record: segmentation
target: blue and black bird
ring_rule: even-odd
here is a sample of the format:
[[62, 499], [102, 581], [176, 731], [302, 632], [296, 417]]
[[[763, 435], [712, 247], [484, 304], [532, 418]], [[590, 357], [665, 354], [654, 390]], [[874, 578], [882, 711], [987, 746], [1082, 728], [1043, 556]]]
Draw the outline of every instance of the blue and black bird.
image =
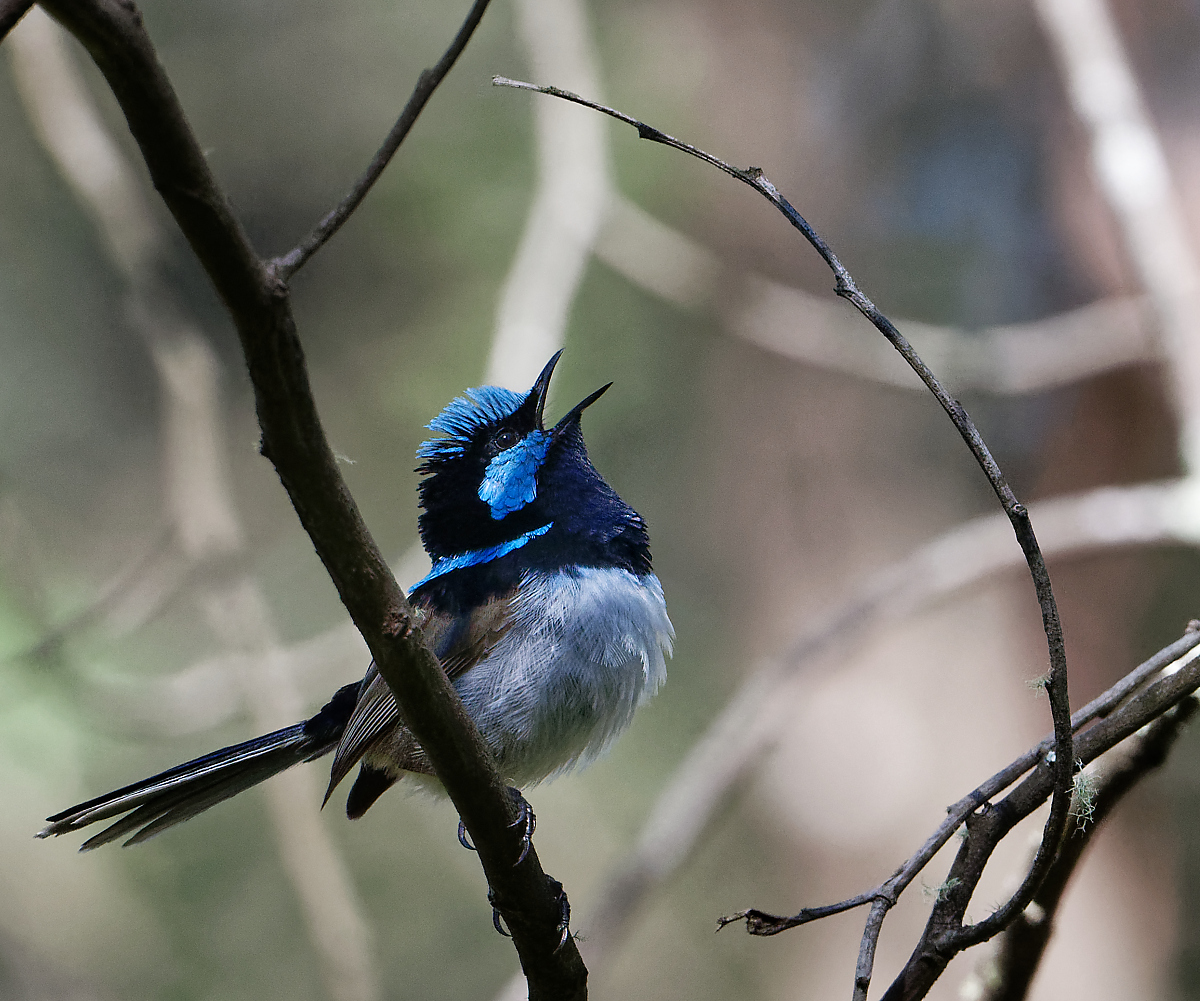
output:
[[[595, 758], [629, 725], [636, 708], [661, 686], [673, 637], [660, 582], [653, 572], [646, 523], [603, 479], [589, 460], [581, 429], [581, 414], [610, 387], [593, 392], [548, 430], [542, 423], [547, 391], [560, 352], [550, 359], [527, 395], [492, 386], [471, 389], [445, 407], [428, 427], [441, 434], [419, 447], [420, 534], [433, 568], [408, 594], [435, 651], [511, 786], [523, 787]], [[347, 799], [347, 815], [359, 818], [385, 790], [403, 778], [437, 784], [425, 754], [403, 723], [391, 692], [372, 664], [361, 682], [342, 687], [312, 719], [218, 751], [53, 815], [38, 837], [57, 835], [120, 817], [81, 846], [84, 851], [133, 833], [125, 844], [139, 843], [296, 764], [334, 752], [328, 796], [357, 763], [360, 771]]]

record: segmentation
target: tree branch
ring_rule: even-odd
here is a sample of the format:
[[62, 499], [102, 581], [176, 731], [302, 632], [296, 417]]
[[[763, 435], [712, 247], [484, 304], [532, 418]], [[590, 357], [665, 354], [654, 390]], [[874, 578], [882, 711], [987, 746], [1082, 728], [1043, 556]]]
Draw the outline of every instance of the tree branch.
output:
[[[202, 591], [210, 627], [228, 650], [241, 652], [243, 662], [235, 680], [262, 731], [276, 730], [301, 716], [305, 706], [258, 580], [233, 568], [245, 551], [245, 535], [228, 480], [228, 463], [221, 417], [218, 360], [206, 336], [150, 277], [163, 269], [166, 241], [135, 171], [108, 134], [66, 47], [63, 31], [40, 9], [29, 16], [10, 41], [14, 74], [26, 111], [46, 149], [85, 210], [95, 219], [113, 263], [128, 281], [126, 312], [146, 345], [159, 379], [166, 507], [178, 552], [192, 571], [207, 566], [214, 579]], [[265, 792], [280, 856], [303, 912], [321, 972], [332, 1001], [376, 1001], [381, 993], [372, 955], [370, 931], [345, 864], [321, 817], [318, 779], [311, 771], [297, 769], [271, 783]]]
[[[1020, 916], [1006, 913], [1006, 904], [984, 921], [962, 926], [963, 915], [993, 850], [1012, 828], [1044, 803], [1055, 783], [1046, 755], [1023, 781], [997, 805], [985, 802], [965, 819], [967, 834], [950, 869], [945, 885], [949, 888], [934, 907], [921, 940], [906, 965], [885, 994], [882, 1001], [914, 1001], [923, 997], [951, 959], [959, 952], [998, 934]], [[1135, 687], [1128, 678], [1105, 695], [1108, 702], [1120, 702], [1117, 708], [1079, 735], [1075, 742], [1076, 764], [1084, 766], [1149, 724], [1157, 721], [1200, 687], [1200, 658], [1193, 659], [1122, 701]], [[1193, 639], [1200, 623], [1188, 624]], [[1124, 694], [1115, 693], [1123, 686]]]
[[[880, 899], [895, 900], [974, 811], [1044, 761], [1055, 750], [1055, 737], [1051, 734], [947, 809], [945, 820], [917, 851], [885, 882], [865, 892], [833, 905], [805, 909], [794, 915], [785, 917], [751, 909], [721, 919], [721, 926], [745, 918], [751, 934], [770, 936], [824, 917]], [[1100, 719], [1106, 718], [1156, 674], [1182, 658], [1200, 645], [1200, 623], [1192, 622], [1181, 638], [1156, 653], [1099, 696], [1073, 714], [1071, 724], [1073, 731], [1078, 731]]]
[[[1000, 910], [1007, 918], [1020, 912], [1029, 902], [1048, 870], [1068, 820], [1072, 785], [1072, 744], [1066, 658], [1062, 630], [1049, 576], [1026, 508], [1018, 501], [976, 427], [961, 404], [955, 400], [894, 325], [857, 286], [850, 274], [823, 239], [770, 182], [760, 168], [741, 169], [619, 111], [555, 87], [543, 87], [498, 76], [493, 78], [494, 85], [530, 90], [576, 103], [614, 118], [637, 129], [639, 137], [690, 154], [755, 189], [776, 207], [815, 249], [835, 275], [835, 294], [846, 299], [884, 335], [921, 379], [946, 412], [989, 481], [1011, 523], [1029, 567], [1041, 613], [1048, 646], [1050, 665], [1046, 685], [1055, 731], [1054, 787], [1051, 808], [1037, 854], [1021, 887]], [[855, 997], [865, 998], [875, 949], [872, 942], [869, 955], [862, 957], [856, 978]]]
[[1160, 767], [1185, 725], [1200, 707], [1195, 698], [1187, 699], [1132, 738], [1124, 756], [1097, 778], [1086, 810], [1076, 807], [1077, 823], [1065, 841], [1049, 873], [1030, 906], [997, 937], [997, 952], [988, 962], [989, 975], [982, 1001], [1024, 1001], [1054, 928], [1054, 919], [1068, 883], [1096, 832], [1126, 794], [1151, 772]]
[[530, 982], [530, 999], [585, 997], [586, 972], [572, 939], [560, 949], [561, 886], [544, 874], [534, 851], [514, 867], [521, 848], [514, 807], [488, 750], [424, 638], [411, 609], [376, 546], [338, 470], [317, 413], [284, 282], [259, 259], [217, 185], [133, 4], [125, 0], [54, 0], [45, 5], [86, 47], [115, 93], [158, 189], [234, 319], [254, 388], [264, 453], [274, 464], [306, 531], [394, 694], [407, 725], [421, 743], [471, 835]]
[[490, 0], [475, 0], [456, 37], [436, 65], [422, 71], [415, 87], [399, 117], [365, 171], [346, 195], [295, 248], [269, 262], [268, 269], [285, 283], [336, 233], [358, 207], [385, 169], [429, 100], [465, 48], [485, 12]]
[[[884, 999], [921, 998], [954, 955], [1002, 929], [991, 918], [965, 928], [960, 925], [967, 905], [991, 852], [1014, 824], [1036, 810], [1051, 794], [1055, 782], [1053, 764], [1055, 737], [1049, 736], [946, 810], [946, 819], [913, 856], [882, 884], [835, 904], [806, 909], [787, 917], [751, 909], [721, 919], [719, 926], [745, 919], [749, 933], [767, 937], [852, 908], [872, 904], [860, 948], [854, 993], [865, 996], [869, 984], [872, 961], [884, 915], [964, 822], [970, 833], [945, 883], [951, 888], [935, 906], [920, 944]], [[1086, 764], [1161, 716], [1200, 686], [1200, 656], [1154, 682], [1150, 680], [1200, 646], [1200, 623], [1191, 622], [1185, 635], [1141, 664], [1119, 682], [1072, 715], [1072, 728], [1083, 732], [1075, 741], [1076, 761]], [[1032, 770], [1032, 774], [1001, 803], [993, 806], [990, 800]], [[990, 824], [984, 831], [982, 817]]]

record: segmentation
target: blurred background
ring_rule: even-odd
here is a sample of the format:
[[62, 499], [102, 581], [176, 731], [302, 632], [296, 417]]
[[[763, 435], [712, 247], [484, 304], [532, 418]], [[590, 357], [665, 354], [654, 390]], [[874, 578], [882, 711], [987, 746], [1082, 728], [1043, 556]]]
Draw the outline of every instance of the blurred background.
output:
[[[498, 380], [523, 389], [561, 343], [552, 412], [613, 380], [584, 427], [595, 465], [646, 518], [678, 638], [667, 685], [603, 762], [531, 792], [542, 864], [569, 890], [595, 997], [798, 999], [849, 995], [864, 913], [854, 912], [765, 941], [714, 928], [716, 917], [751, 905], [784, 913], [846, 897], [884, 880], [940, 822], [944, 809], [1050, 729], [1044, 697], [1028, 684], [1047, 668], [1037, 606], [1011, 537], [991, 557], [902, 583], [833, 633], [822, 628], [889, 565], [962, 523], [997, 510], [987, 484], [944, 415], [863, 320], [832, 296], [832, 277], [787, 223], [750, 189], [586, 110], [490, 85], [494, 73], [561, 85], [603, 100], [739, 165], [758, 165], [834, 247], [862, 287], [962, 395], [1020, 498], [1029, 501], [1144, 483], [1190, 484], [1190, 298], [1200, 289], [1192, 248], [1200, 207], [1200, 4], [1175, 0], [1077, 1], [498, 0], [362, 209], [293, 281], [295, 311], [326, 430], [365, 518], [404, 584], [418, 579], [414, 451], [437, 409], [467, 386]], [[369, 661], [258, 443], [252, 396], [232, 326], [149, 183], [114, 101], [83, 51], [35, 10], [0, 47], [0, 881], [0, 999], [487, 998], [513, 995], [514, 950], [493, 931], [478, 860], [459, 847], [449, 804], [393, 792], [355, 824], [344, 820], [341, 792], [318, 814], [325, 765], [289, 773], [135, 849], [76, 854], [74, 839], [33, 841], [45, 815], [196, 755], [309, 714]], [[421, 69], [440, 57], [467, 5], [145, 0], [145, 22], [216, 173], [260, 252], [282, 254], [348, 189], [392, 124]], [[1193, 732], [1107, 824], [1072, 887], [1034, 997], [1200, 998], [1200, 734]], [[1047, 547], [1066, 631], [1073, 700], [1079, 706], [1180, 633], [1199, 608], [1200, 559], [1180, 518], [1105, 519]], [[885, 925], [875, 972], [881, 992], [915, 944], [932, 899], [915, 885]], [[1016, 884], [1029, 848], [1020, 830], [993, 862], [971, 912], [980, 918]], [[957, 958], [932, 996], [979, 998], [983, 948]], [[803, 636], [833, 639], [803, 657], [784, 655]], [[923, 877], [935, 888], [948, 856]]]

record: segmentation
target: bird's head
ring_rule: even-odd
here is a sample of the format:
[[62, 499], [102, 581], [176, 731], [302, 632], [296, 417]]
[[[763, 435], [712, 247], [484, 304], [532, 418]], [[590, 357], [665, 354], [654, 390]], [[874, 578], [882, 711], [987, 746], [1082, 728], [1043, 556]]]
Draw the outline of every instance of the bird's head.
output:
[[428, 426], [443, 435], [421, 444], [417, 454], [422, 463], [416, 471], [425, 475], [419, 487], [421, 507], [420, 532], [426, 549], [434, 559], [503, 544], [554, 523], [556, 534], [605, 534], [601, 523], [615, 518], [624, 525], [641, 520], [600, 477], [588, 458], [580, 426], [581, 413], [609, 388], [608, 384], [585, 398], [549, 429], [544, 426], [544, 412], [549, 383], [562, 351], [552, 356], [526, 395], [492, 385], [473, 389], [448, 404]]

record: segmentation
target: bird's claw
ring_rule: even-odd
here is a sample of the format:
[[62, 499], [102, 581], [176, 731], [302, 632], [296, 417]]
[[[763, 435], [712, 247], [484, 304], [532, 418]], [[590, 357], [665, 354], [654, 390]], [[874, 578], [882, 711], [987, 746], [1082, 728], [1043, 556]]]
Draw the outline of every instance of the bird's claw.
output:
[[517, 819], [509, 826], [513, 828], [523, 828], [520, 853], [514, 867], [520, 865], [528, 855], [532, 845], [532, 839], [536, 826], [536, 817], [531, 806], [518, 789], [510, 787], [509, 791], [517, 810]]
[[[559, 920], [555, 927], [560, 935], [558, 943], [555, 948], [555, 952], [561, 950], [570, 937], [570, 923], [571, 909], [569, 900], [561, 884], [554, 881], [557, 888], [559, 912]], [[493, 924], [497, 932], [503, 936], [511, 938], [511, 933], [504, 927], [502, 917], [496, 903], [495, 891], [489, 886], [488, 893], [488, 900], [492, 907], [492, 916]]]
[[566, 943], [570, 935], [570, 920], [571, 910], [569, 900], [559, 883], [559, 905], [560, 911], [559, 922], [556, 927], [561, 933], [559, 942], [554, 951], [559, 951]]
[[[509, 827], [521, 830], [521, 850], [514, 867], [520, 865], [529, 854], [536, 825], [536, 819], [533, 809], [518, 789], [509, 787], [509, 792], [517, 811], [517, 818]], [[569, 933], [570, 906], [565, 894], [562, 890], [561, 884], [557, 884], [559, 897], [560, 917], [556, 930], [560, 931], [561, 935], [556, 951], [566, 944]], [[496, 905], [494, 891], [489, 885], [488, 900], [492, 907], [492, 915], [493, 925], [498, 933], [505, 937], [512, 937], [510, 932], [505, 928], [501, 914]], [[470, 841], [464, 824], [460, 819], [458, 827], [458, 838], [463, 847], [473, 851], [478, 850]]]
[[497, 932], [503, 936], [511, 938], [511, 933], [506, 930], [503, 926], [502, 919], [499, 911], [495, 904], [495, 894], [493, 889], [489, 885], [488, 894], [488, 900], [492, 907], [492, 918], [494, 927]]

